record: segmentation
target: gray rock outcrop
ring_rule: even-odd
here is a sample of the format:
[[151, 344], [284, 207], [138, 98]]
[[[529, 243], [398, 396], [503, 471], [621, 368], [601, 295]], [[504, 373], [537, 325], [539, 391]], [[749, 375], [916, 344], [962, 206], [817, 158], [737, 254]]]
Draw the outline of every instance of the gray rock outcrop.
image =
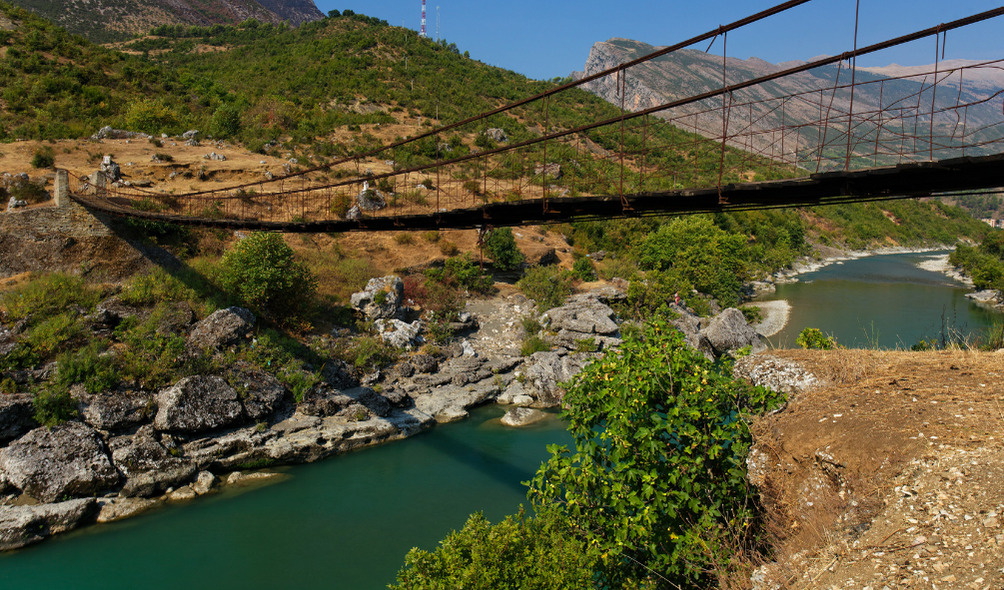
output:
[[200, 348], [216, 349], [238, 343], [246, 337], [255, 324], [255, 317], [249, 309], [238, 307], [230, 307], [216, 311], [194, 325], [188, 337], [188, 344]]
[[83, 498], [56, 503], [27, 506], [7, 506], [0, 509], [0, 550], [10, 550], [20, 548], [40, 541], [51, 535], [73, 529], [82, 524], [93, 520], [97, 513], [97, 501], [92, 498]]
[[156, 433], [149, 424], [139, 429], [135, 435], [118, 437], [111, 440], [109, 444], [114, 464], [127, 479], [119, 495], [148, 497], [165, 492], [170, 488], [190, 481], [196, 471], [195, 465], [187, 460], [173, 455], [158, 439]]
[[422, 328], [422, 324], [420, 320], [416, 320], [410, 324], [396, 319], [378, 319], [373, 323], [376, 329], [384, 343], [399, 348], [412, 349], [424, 343], [424, 339], [420, 335]]
[[184, 378], [174, 385], [161, 391], [157, 396], [158, 410], [153, 423], [156, 429], [161, 431], [183, 433], [199, 433], [239, 424], [246, 421], [246, 415], [237, 391], [218, 376], [209, 376], [198, 375]]
[[291, 401], [291, 395], [284, 385], [273, 376], [249, 366], [242, 366], [231, 373], [230, 380], [239, 396], [249, 419], [253, 421], [260, 421], [269, 417]]
[[93, 428], [80, 422], [68, 422], [49, 429], [44, 427], [33, 430], [0, 451], [0, 468], [9, 482], [25, 493], [41, 502], [53, 502], [68, 497], [79, 497], [100, 494], [118, 485], [121, 477], [109, 458], [108, 450], [102, 438]]
[[95, 394], [88, 393], [81, 387], [75, 387], [72, 392], [75, 398], [80, 399], [80, 408], [84, 421], [97, 429], [107, 431], [115, 431], [127, 429], [150, 420], [156, 411], [156, 404], [152, 394], [142, 391], [116, 390], [102, 392]]
[[350, 300], [352, 308], [358, 310], [370, 319], [400, 319], [402, 312], [401, 307], [404, 295], [404, 285], [400, 277], [391, 275], [383, 277], [370, 279], [363, 291], [352, 294]]
[[751, 347], [752, 353], [758, 353], [767, 350], [765, 339], [749, 325], [741, 311], [734, 308], [730, 308], [713, 318], [706, 328], [701, 330], [701, 334], [706, 337], [714, 350], [719, 355], [733, 352], [747, 346]]
[[773, 390], [789, 394], [797, 394], [817, 386], [819, 382], [816, 376], [794, 361], [780, 358], [770, 355], [753, 355], [738, 359], [733, 366], [733, 375], [737, 378], [743, 379], [757, 386], [763, 386]]
[[558, 333], [554, 343], [570, 350], [588, 348], [590, 352], [618, 345], [621, 341], [619, 334], [619, 327], [615, 320], [616, 315], [614, 310], [590, 293], [571, 297], [564, 305], [547, 311], [543, 316], [543, 322], [550, 331]]
[[4, 443], [17, 438], [38, 426], [34, 418], [33, 396], [29, 394], [0, 394], [0, 443]]
[[500, 128], [490, 128], [485, 131], [486, 135], [492, 140], [497, 143], [504, 143], [508, 142], [508, 137], [504, 130]]

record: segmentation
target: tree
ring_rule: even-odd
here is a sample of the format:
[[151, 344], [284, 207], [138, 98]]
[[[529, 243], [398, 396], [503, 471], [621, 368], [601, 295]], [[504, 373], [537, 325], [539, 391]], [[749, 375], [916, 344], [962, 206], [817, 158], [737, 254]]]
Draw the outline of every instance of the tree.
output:
[[267, 318], [282, 324], [299, 322], [307, 312], [317, 288], [317, 279], [305, 265], [297, 259], [293, 251], [278, 233], [255, 232], [239, 241], [222, 257], [218, 277], [221, 287], [235, 296], [250, 308]]
[[647, 326], [642, 337], [627, 338], [619, 350], [590, 365], [571, 382], [563, 404], [576, 449], [550, 446], [551, 457], [532, 480], [529, 497], [537, 509], [560, 506], [578, 534], [600, 552], [599, 587], [620, 587], [626, 583], [653, 584], [657, 587], [709, 587], [715, 567], [729, 560], [728, 544], [721, 541], [727, 534], [747, 541], [753, 537], [756, 499], [745, 478], [745, 460], [751, 439], [745, 416], [766, 410], [781, 400], [778, 395], [719, 374], [709, 360], [686, 346], [681, 335], [673, 326], [658, 318]]
[[506, 227], [490, 230], [484, 238], [484, 248], [499, 270], [506, 271], [518, 269], [525, 260], [524, 256], [517, 246], [511, 228]]
[[508, 517], [493, 526], [480, 513], [471, 516], [461, 530], [452, 532], [435, 551], [429, 552], [415, 548], [407, 554], [404, 568], [396, 574], [398, 584], [389, 587], [398, 590], [461, 588], [521, 589], [588, 588], [591, 584], [595, 556], [580, 539], [569, 533], [560, 514], [554, 510], [541, 512], [529, 519], [524, 513]]

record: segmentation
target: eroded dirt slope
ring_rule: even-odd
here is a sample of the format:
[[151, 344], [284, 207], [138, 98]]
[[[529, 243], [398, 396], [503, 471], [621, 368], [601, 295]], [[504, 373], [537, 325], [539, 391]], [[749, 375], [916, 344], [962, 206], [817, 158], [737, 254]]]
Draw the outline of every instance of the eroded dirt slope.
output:
[[941, 352], [841, 351], [777, 351], [770, 355], [796, 363], [816, 376], [819, 383], [793, 395], [787, 408], [754, 424], [756, 443], [751, 458], [751, 476], [761, 483], [777, 548], [776, 561], [761, 568], [753, 578], [756, 588], [970, 588], [977, 590], [1004, 588], [1004, 441], [1004, 352], [945, 351]]

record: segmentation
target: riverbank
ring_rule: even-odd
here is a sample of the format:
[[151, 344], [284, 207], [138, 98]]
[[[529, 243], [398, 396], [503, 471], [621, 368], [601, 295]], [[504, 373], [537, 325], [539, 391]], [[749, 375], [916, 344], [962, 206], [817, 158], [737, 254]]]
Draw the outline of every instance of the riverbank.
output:
[[961, 350], [923, 352], [841, 350], [833, 351], [778, 351], [741, 360], [736, 367], [741, 376], [790, 392], [786, 408], [753, 421], [754, 442], [748, 462], [750, 482], [760, 488], [768, 525], [773, 533], [773, 561], [758, 568], [751, 578], [755, 590], [783, 587], [815, 589], [905, 587], [938, 588], [1000, 588], [1004, 582], [1004, 489], [999, 484], [1004, 459], [999, 442], [1004, 436], [1004, 424], [996, 401], [1004, 395], [1004, 384], [999, 377], [1004, 361], [1004, 353]]

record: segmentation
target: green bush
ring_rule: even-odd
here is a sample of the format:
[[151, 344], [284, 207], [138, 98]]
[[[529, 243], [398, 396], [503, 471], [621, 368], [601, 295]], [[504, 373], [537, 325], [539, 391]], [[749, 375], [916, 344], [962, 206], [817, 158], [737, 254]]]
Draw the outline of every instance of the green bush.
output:
[[59, 313], [72, 306], [79, 306], [90, 311], [100, 298], [100, 292], [86, 285], [82, 278], [59, 273], [53, 273], [33, 277], [27, 284], [0, 294], [0, 304], [9, 318], [16, 321], [32, 315], [33, 321]]
[[572, 268], [572, 275], [577, 279], [583, 281], [593, 281], [597, 278], [593, 263], [589, 258], [584, 257], [575, 261]]
[[537, 335], [532, 335], [523, 340], [520, 351], [521, 356], [527, 357], [537, 352], [551, 351], [551, 345], [544, 339]]
[[81, 383], [89, 394], [95, 394], [112, 389], [118, 384], [119, 378], [117, 370], [111, 357], [100, 355], [105, 346], [105, 342], [93, 341], [82, 348], [72, 352], [65, 353], [57, 359], [57, 372], [56, 383], [67, 388], [74, 384]]
[[245, 305], [267, 318], [280, 324], [289, 325], [303, 320], [310, 308], [317, 288], [317, 279], [303, 263], [297, 260], [293, 251], [279, 234], [256, 232], [238, 241], [222, 258], [218, 276], [221, 287], [236, 297]]
[[35, 392], [33, 400], [35, 420], [44, 426], [51, 427], [73, 419], [79, 415], [78, 402], [69, 393], [67, 389], [58, 387], [47, 387]]
[[545, 310], [560, 306], [572, 291], [572, 274], [555, 266], [536, 266], [528, 269], [522, 278], [515, 285], [525, 294], [536, 301], [540, 310]]
[[484, 238], [484, 249], [499, 270], [505, 271], [516, 270], [524, 263], [525, 257], [517, 246], [511, 228], [505, 227], [489, 231]]
[[569, 531], [560, 512], [540, 510], [532, 519], [522, 511], [517, 515], [507, 517], [494, 526], [479, 513], [471, 516], [461, 530], [452, 532], [432, 553], [415, 547], [406, 555], [404, 568], [397, 573], [397, 584], [389, 587], [396, 590], [444, 589], [449, 588], [541, 590], [548, 589], [579, 589], [591, 587], [596, 553]]
[[730, 542], [745, 546], [758, 534], [756, 515], [757, 496], [746, 480], [745, 462], [751, 440], [748, 415], [765, 411], [782, 401], [779, 395], [732, 378], [686, 344], [678, 330], [665, 321], [657, 320], [646, 326], [642, 338], [627, 338], [619, 349], [592, 363], [566, 386], [565, 415], [576, 449], [551, 445], [551, 457], [532, 479], [529, 496], [536, 508], [560, 507], [573, 531], [601, 554], [595, 587], [670, 587], [711, 588], [717, 568], [726, 567], [730, 559]]
[[825, 336], [819, 329], [808, 327], [801, 331], [796, 340], [796, 344], [805, 349], [828, 350], [839, 348], [834, 338]]
[[32, 168], [48, 168], [54, 166], [54, 152], [52, 148], [47, 146], [43, 146], [35, 150], [31, 162]]

